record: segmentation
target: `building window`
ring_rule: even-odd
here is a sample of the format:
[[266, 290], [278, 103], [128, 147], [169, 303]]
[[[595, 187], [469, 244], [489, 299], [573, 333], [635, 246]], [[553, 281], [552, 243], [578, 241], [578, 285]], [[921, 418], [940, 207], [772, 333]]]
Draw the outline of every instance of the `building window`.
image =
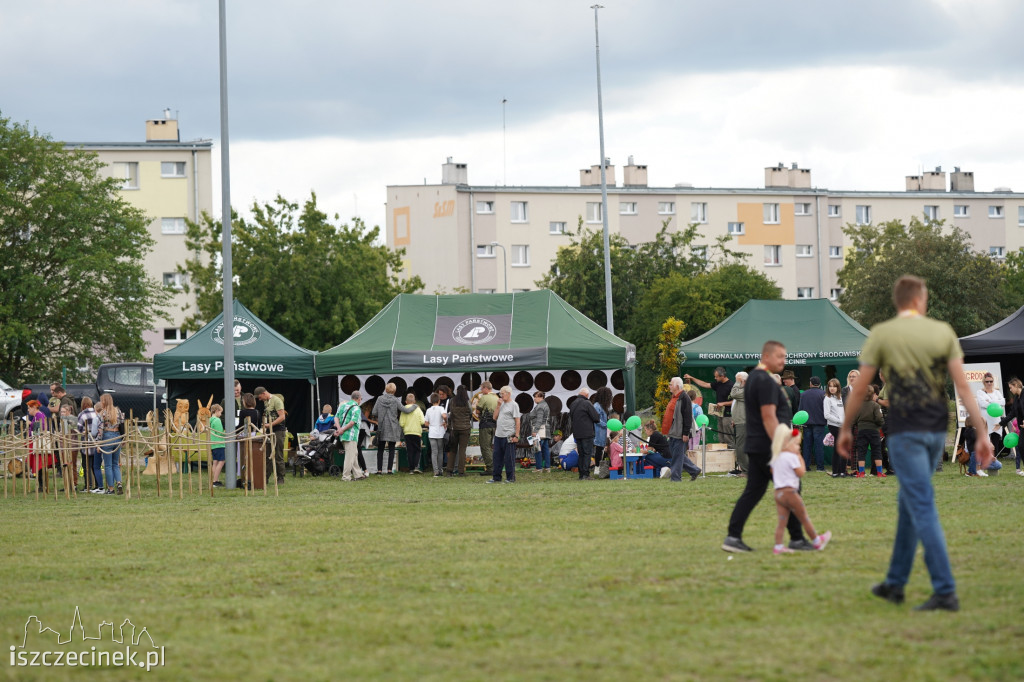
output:
[[111, 164], [111, 173], [113, 177], [121, 181], [120, 189], [125, 190], [134, 190], [139, 189], [138, 162], [116, 162]]
[[638, 215], [637, 202], [620, 202], [619, 207], [620, 215]]
[[813, 257], [813, 245], [802, 244], [798, 244], [796, 247], [796, 257], [806, 258], [809, 257]]
[[512, 201], [510, 207], [510, 218], [511, 222], [524, 223], [528, 221], [527, 201]]
[[837, 301], [839, 297], [842, 292], [842, 288], [830, 288], [830, 300]]
[[781, 245], [764, 245], [764, 264], [767, 266], [781, 266]]
[[531, 290], [527, 288], [513, 288], [511, 293], [523, 293], [528, 292]]
[[707, 262], [707, 251], [708, 247], [705, 245], [701, 246], [696, 246], [692, 247], [692, 252], [693, 256], [702, 261]]
[[953, 214], [955, 218], [965, 218], [969, 217], [969, 209], [968, 205], [954, 205], [954, 212]]
[[488, 244], [477, 244], [477, 258], [495, 258], [495, 249], [494, 245]]
[[1003, 218], [1004, 215], [1003, 206], [998, 206], [992, 205], [988, 207], [988, 214], [989, 218]]
[[549, 234], [556, 235], [560, 235], [565, 234], [566, 230], [566, 222], [549, 222]]
[[161, 162], [161, 177], [168, 178], [185, 178], [185, 162]]
[[1005, 246], [991, 246], [989, 252], [991, 257], [997, 259], [1001, 259], [1005, 257]]
[[161, 218], [162, 234], [185, 234], [186, 230], [185, 218]]
[[163, 335], [165, 343], [180, 343], [186, 339], [186, 334], [184, 334], [180, 328], [163, 328]]
[[530, 265], [530, 249], [529, 245], [517, 245], [513, 244], [511, 247], [511, 265], [514, 267], [526, 267]]
[[841, 210], [840, 205], [830, 204], [828, 206], [828, 217], [841, 217]]
[[476, 201], [476, 214], [494, 214], [494, 201]]
[[932, 221], [937, 221], [939, 218], [939, 205], [924, 205], [924, 216], [927, 220]]
[[187, 277], [185, 274], [178, 272], [165, 272], [163, 275], [163, 282], [164, 286], [178, 290], [182, 290], [187, 282]]
[[691, 202], [691, 222], [704, 224], [707, 223], [707, 203], [701, 202]]
[[829, 246], [829, 258], [843, 258], [842, 251], [842, 246]]
[[868, 225], [872, 223], [871, 206], [869, 205], [856, 205], [856, 224], [861, 225]]
[[809, 299], [813, 298], [813, 287], [797, 287], [797, 299]]
[[1024, 226], [1024, 206], [1018, 206], [1018, 226]]
[[745, 228], [744, 223], [740, 222], [728, 222], [728, 234], [736, 236], [745, 234]]
[[811, 215], [811, 203], [794, 203], [795, 215], [799, 215], [804, 216]]
[[478, 293], [487, 294], [493, 294], [497, 291], [493, 288], [480, 288], [479, 290], [478, 288]]
[[587, 202], [586, 207], [586, 223], [601, 223], [603, 219], [603, 206], [601, 202]]
[[763, 206], [763, 222], [766, 224], [779, 224], [780, 222], [779, 203], [765, 203]]
[[675, 202], [658, 202], [658, 215], [674, 215], [676, 211], [675, 210]]

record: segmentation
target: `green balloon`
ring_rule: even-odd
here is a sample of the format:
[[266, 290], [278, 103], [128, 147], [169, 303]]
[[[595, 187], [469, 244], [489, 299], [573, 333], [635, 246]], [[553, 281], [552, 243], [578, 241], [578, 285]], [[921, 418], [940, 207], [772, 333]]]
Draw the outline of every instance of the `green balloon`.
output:
[[628, 430], [636, 430], [640, 428], [642, 424], [642, 421], [640, 417], [636, 415], [633, 415], [626, 420], [625, 427]]
[[611, 419], [607, 421], [607, 426], [608, 430], [613, 431], [620, 431], [623, 429], [623, 425], [621, 421], [617, 419]]
[[809, 418], [808, 412], [801, 410], [794, 415], [792, 420], [793, 424], [797, 426], [805, 424]]
[[996, 403], [990, 403], [987, 407], [987, 412], [989, 416], [994, 417], [999, 417], [1003, 415], [1004, 411], [1002, 406]]
[[1014, 433], [1008, 433], [1003, 440], [1003, 445], [1007, 448], [1013, 448], [1017, 446], [1019, 442], [1019, 438], [1018, 434]]
[[705, 415], [702, 414], [697, 416], [696, 421], [698, 427], [702, 428], [708, 425], [710, 419]]

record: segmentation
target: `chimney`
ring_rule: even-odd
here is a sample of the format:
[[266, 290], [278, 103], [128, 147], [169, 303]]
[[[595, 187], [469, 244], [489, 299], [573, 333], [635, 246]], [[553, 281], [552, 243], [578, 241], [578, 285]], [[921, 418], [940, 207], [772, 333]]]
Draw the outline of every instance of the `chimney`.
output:
[[624, 187], [648, 187], [647, 165], [634, 165], [634, 158], [632, 155], [628, 157], [628, 165], [624, 167]]
[[[589, 169], [581, 169], [580, 174], [580, 187], [595, 186], [600, 186], [601, 182], [601, 166], [595, 164]], [[616, 185], [615, 172], [615, 167], [610, 164], [610, 159], [605, 159], [605, 166], [606, 182], [608, 187], [613, 187]]]
[[467, 164], [453, 162], [452, 157], [447, 157], [446, 163], [442, 165], [442, 185], [468, 185], [468, 171]]
[[959, 167], [954, 167], [954, 170], [950, 177], [950, 192], [974, 192], [974, 183], [973, 172], [965, 171], [961, 171]]
[[906, 176], [906, 191], [910, 192], [919, 191], [922, 189], [922, 177], [918, 175], [911, 176]]
[[934, 171], [926, 171], [921, 178], [921, 191], [946, 191], [946, 173], [942, 171], [941, 166], [937, 166]]
[[810, 169], [800, 169], [795, 161], [788, 169], [783, 163], [779, 163], [777, 166], [765, 168], [765, 188], [780, 188], [809, 189], [811, 186], [811, 173]]
[[169, 108], [164, 108], [164, 119], [154, 119], [146, 121], [146, 142], [180, 142], [180, 136], [177, 120], [170, 117], [171, 112]]

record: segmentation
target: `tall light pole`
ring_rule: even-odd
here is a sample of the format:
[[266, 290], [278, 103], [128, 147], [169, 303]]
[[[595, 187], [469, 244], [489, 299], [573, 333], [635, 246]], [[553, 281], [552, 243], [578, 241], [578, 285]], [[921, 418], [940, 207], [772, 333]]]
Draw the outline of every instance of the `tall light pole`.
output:
[[[233, 434], [235, 427], [234, 391], [233, 312], [233, 298], [230, 189], [228, 117], [226, 30], [226, 15], [225, 0], [219, 0], [219, 50], [220, 72], [220, 108], [222, 184], [222, 220], [223, 302], [224, 376], [225, 413], [224, 426], [226, 434]], [[225, 468], [226, 488], [236, 488], [235, 446], [231, 438], [227, 438], [225, 444]]]
[[591, 7], [594, 11], [595, 27], [595, 41], [597, 84], [599, 124], [602, 212], [604, 260], [607, 331], [614, 334], [610, 254], [610, 242], [608, 222], [608, 200], [607, 195], [605, 151], [603, 121], [603, 110], [601, 84], [600, 57], [598, 23], [598, 12], [603, 6], [596, 4]]
[[503, 255], [504, 286], [504, 293], [508, 293], [508, 287], [507, 276], [508, 272], [507, 267], [507, 253], [505, 247], [496, 241], [492, 241], [491, 245], [502, 249]]
[[507, 185], [507, 147], [506, 124], [506, 109], [507, 99], [503, 97], [502, 104], [502, 116], [503, 138], [503, 185]]

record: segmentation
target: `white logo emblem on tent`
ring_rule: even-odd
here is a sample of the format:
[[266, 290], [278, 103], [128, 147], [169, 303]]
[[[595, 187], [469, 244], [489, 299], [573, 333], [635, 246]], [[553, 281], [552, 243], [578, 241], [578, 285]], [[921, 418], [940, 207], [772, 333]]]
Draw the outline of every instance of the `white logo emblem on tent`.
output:
[[497, 333], [496, 327], [490, 320], [483, 318], [467, 318], [455, 326], [452, 334], [455, 341], [462, 344], [478, 345], [485, 344], [494, 339]]
[[[253, 343], [259, 339], [261, 334], [260, 328], [253, 322], [249, 319], [236, 316], [233, 321], [232, 331], [233, 345], [238, 346], [247, 345]], [[224, 324], [220, 323], [213, 328], [212, 335], [213, 340], [220, 344], [224, 344]]]

